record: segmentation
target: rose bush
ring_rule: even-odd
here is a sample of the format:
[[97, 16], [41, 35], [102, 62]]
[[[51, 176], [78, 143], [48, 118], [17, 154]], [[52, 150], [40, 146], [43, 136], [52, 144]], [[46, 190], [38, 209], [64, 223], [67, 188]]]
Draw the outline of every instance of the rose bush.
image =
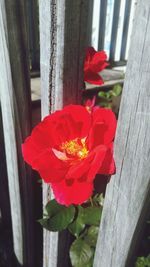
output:
[[23, 156], [26, 162], [31, 165], [32, 168], [38, 171], [41, 177], [45, 182], [50, 184], [53, 190], [56, 200], [61, 204], [68, 206], [72, 204], [80, 204], [89, 199], [93, 191], [93, 181], [97, 173], [109, 175], [115, 173], [115, 165], [113, 157], [113, 143], [116, 127], [116, 118], [112, 111], [108, 109], [98, 108], [89, 113], [86, 107], [78, 105], [68, 105], [62, 111], [57, 111], [43, 119], [33, 130], [31, 134], [25, 141], [22, 147]]
[[98, 51], [98, 52], [92, 47], [88, 47], [86, 50], [86, 54], [84, 64], [84, 81], [85, 81], [92, 84], [101, 85], [104, 83], [102, 78], [98, 73], [100, 72], [109, 65], [106, 61], [107, 60], [107, 56], [105, 52], [106, 51]]

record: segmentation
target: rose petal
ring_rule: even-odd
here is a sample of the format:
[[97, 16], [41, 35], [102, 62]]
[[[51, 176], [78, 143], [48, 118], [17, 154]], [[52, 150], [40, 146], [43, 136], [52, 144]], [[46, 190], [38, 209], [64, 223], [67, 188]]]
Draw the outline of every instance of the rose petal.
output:
[[32, 169], [33, 168], [39, 172], [41, 177], [46, 183], [55, 182], [61, 181], [64, 177], [65, 176], [68, 169], [68, 165], [63, 161], [57, 158], [51, 150], [47, 150], [42, 153], [38, 155], [38, 156], [34, 161], [32, 165]]
[[90, 165], [94, 157], [94, 153], [92, 151], [88, 157], [83, 160], [79, 161], [75, 164], [71, 166], [70, 167], [68, 170], [67, 175], [66, 173], [66, 178], [69, 179], [73, 177], [77, 179], [78, 179], [87, 173], [90, 167]]
[[84, 73], [84, 81], [85, 81], [91, 84], [100, 85], [104, 84], [102, 77], [97, 73], [92, 72], [94, 71], [88, 70], [85, 72]]
[[78, 137], [82, 138], [87, 136], [89, 129], [91, 125], [91, 117], [89, 113], [85, 107], [80, 105], [69, 105], [65, 107], [64, 110], [66, 113], [70, 114], [75, 124], [75, 126], [79, 131], [80, 129], [80, 133], [78, 133]]
[[[107, 154], [109, 158], [108, 150], [111, 152], [110, 148], [106, 146], [102, 145], [100, 145], [98, 146], [90, 152], [88, 157], [76, 164], [70, 167], [66, 175], [66, 179], [70, 179], [72, 178], [77, 179], [81, 179], [81, 177], [85, 176], [87, 177], [87, 181], [93, 181], [97, 173], [99, 173], [100, 168], [103, 166], [105, 167], [105, 163], [103, 163], [105, 159]], [[109, 172], [108, 173], [109, 175]]]
[[108, 145], [113, 141], [115, 135], [116, 127], [117, 123], [116, 118], [114, 114], [110, 109], [100, 108], [99, 109], [95, 109], [92, 114], [93, 118], [91, 130], [90, 129], [89, 135], [87, 139], [88, 146], [90, 150], [95, 147], [101, 144]]
[[100, 72], [109, 65], [106, 61], [107, 57], [105, 51], [98, 51], [98, 52], [92, 47], [88, 47], [86, 51], [86, 55], [84, 63], [84, 81], [85, 81], [89, 83], [99, 85], [103, 84], [103, 80], [102, 79], [99, 75], [98, 73]]
[[71, 182], [69, 185], [69, 181], [63, 180], [61, 182], [57, 183], [52, 183], [51, 186], [52, 188], [56, 199], [60, 204], [68, 206], [72, 204], [79, 205], [77, 204], [81, 204], [86, 201], [87, 201], [92, 194], [93, 190], [93, 183], [89, 183], [85, 181], [82, 181], [80, 182], [76, 180], [71, 180]]
[[108, 148], [106, 146], [102, 145], [101, 145], [97, 147], [96, 147], [93, 152], [94, 156], [94, 157], [90, 165], [89, 172], [88, 170], [87, 176], [87, 180], [91, 182], [92, 180], [93, 182], [93, 180], [100, 169], [100, 168], [102, 165], [107, 153]]
[[104, 159], [103, 162], [98, 171], [98, 174], [111, 175], [115, 173], [116, 171], [115, 160], [114, 162], [113, 155], [113, 143], [111, 143], [108, 150], [107, 151]]
[[93, 72], [97, 72], [97, 73], [101, 71], [109, 65], [106, 61], [107, 60], [107, 56], [105, 52], [106, 51], [99, 51], [95, 53], [92, 59], [92, 61], [90, 67]]
[[33, 166], [34, 159], [36, 158], [39, 153], [41, 153], [41, 150], [37, 145], [32, 139], [30, 135], [29, 137], [27, 137], [24, 143], [23, 145], [22, 143], [22, 151], [23, 157], [26, 162], [32, 166]]

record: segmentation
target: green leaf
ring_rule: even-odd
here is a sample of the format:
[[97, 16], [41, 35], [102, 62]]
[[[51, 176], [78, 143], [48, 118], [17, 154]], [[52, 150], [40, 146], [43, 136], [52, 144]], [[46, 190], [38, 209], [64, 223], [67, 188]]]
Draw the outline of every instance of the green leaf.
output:
[[93, 267], [93, 265], [94, 257], [93, 256], [89, 262], [87, 262], [89, 263], [82, 267]]
[[96, 207], [92, 206], [94, 207], [88, 207], [84, 209], [83, 219], [82, 219], [85, 224], [90, 225], [94, 225], [99, 226], [101, 215], [102, 211], [103, 210], [99, 208], [101, 207]]
[[106, 94], [106, 98], [107, 100], [111, 100], [111, 96], [112, 97], [110, 92], [109, 90]]
[[62, 205], [61, 205], [54, 199], [50, 201], [46, 204], [45, 209], [49, 217], [52, 217], [59, 212], [62, 208], [62, 207], [66, 207]]
[[[93, 257], [94, 251], [85, 241], [80, 238], [77, 238], [72, 244], [70, 250], [70, 256], [71, 262], [73, 267], [87, 267], [90, 262], [90, 261]], [[90, 264], [89, 266], [91, 266]]]
[[112, 109], [112, 103], [108, 102], [105, 101], [106, 102], [102, 101], [104, 102], [100, 102], [99, 105], [102, 107]]
[[136, 263], [136, 267], [150, 267], [150, 255], [146, 256], [148, 257], [138, 257]]
[[74, 235], [76, 236], [74, 237], [78, 237], [81, 232], [82, 232], [85, 227], [85, 223], [83, 221], [84, 212], [84, 208], [82, 206], [78, 206], [77, 209], [78, 211], [76, 219], [68, 226], [68, 230]]
[[40, 220], [39, 221], [41, 225], [45, 228], [50, 231], [60, 231], [66, 229], [69, 224], [73, 221], [75, 213], [75, 209], [72, 205], [68, 207], [59, 204], [54, 200], [51, 201], [47, 203], [49, 204], [46, 205], [47, 217]]
[[119, 84], [118, 84], [114, 86], [112, 91], [112, 95], [116, 97], [117, 96], [121, 95], [122, 90], [122, 86]]
[[111, 91], [105, 92], [100, 91], [98, 94], [98, 96], [104, 100], [109, 101], [111, 100], [112, 96], [112, 95]]
[[43, 219], [39, 219], [38, 221], [43, 227], [44, 228], [48, 230], [49, 230], [48, 227], [48, 218], [41, 218]]
[[93, 203], [96, 205], [100, 205], [98, 206], [103, 207], [104, 202], [104, 198], [102, 193], [100, 194], [98, 194], [94, 195], [93, 199]]
[[94, 225], [99, 226], [102, 211], [102, 207], [94, 207], [96, 206], [84, 208], [81, 206], [79, 206], [77, 207], [78, 211], [77, 216], [75, 220], [68, 226], [69, 231], [76, 237], [78, 237], [85, 227], [85, 225]]
[[104, 99], [107, 99], [106, 92], [100, 91], [98, 94], [98, 96]]
[[85, 236], [84, 235], [84, 240], [85, 240], [87, 244], [93, 247], [96, 247], [97, 237], [98, 237], [99, 227], [97, 226], [93, 226], [89, 227], [89, 228]]

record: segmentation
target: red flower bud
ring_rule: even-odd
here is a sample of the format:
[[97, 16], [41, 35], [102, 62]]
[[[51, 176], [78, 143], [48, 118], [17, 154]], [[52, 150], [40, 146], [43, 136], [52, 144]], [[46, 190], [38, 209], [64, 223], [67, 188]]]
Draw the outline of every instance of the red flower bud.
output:
[[88, 82], [89, 83], [97, 85], [101, 85], [104, 83], [102, 78], [98, 73], [100, 72], [109, 65], [106, 61], [107, 60], [107, 56], [105, 52], [106, 51], [98, 51], [98, 52], [92, 47], [88, 47], [86, 51], [86, 54], [84, 64], [84, 81]]

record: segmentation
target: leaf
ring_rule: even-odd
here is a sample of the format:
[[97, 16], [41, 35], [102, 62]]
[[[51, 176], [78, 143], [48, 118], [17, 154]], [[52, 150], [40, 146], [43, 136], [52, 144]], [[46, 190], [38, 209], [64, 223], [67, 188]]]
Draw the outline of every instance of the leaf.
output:
[[39, 219], [38, 221], [43, 227], [44, 228], [48, 230], [49, 230], [48, 227], [48, 218], [41, 218], [43, 219]]
[[46, 205], [47, 217], [40, 220], [39, 221], [41, 225], [45, 228], [50, 231], [60, 231], [66, 229], [69, 224], [73, 221], [75, 213], [75, 209], [72, 205], [68, 207], [59, 204], [54, 200], [51, 201], [47, 203], [49, 204]]
[[107, 100], [111, 100], [111, 95], [109, 90], [107, 93], [106, 91], [106, 98]]
[[103, 210], [99, 208], [101, 207], [96, 207], [92, 206], [94, 207], [88, 207], [84, 209], [84, 212], [83, 219], [82, 219], [85, 224], [90, 225], [94, 225], [99, 226], [101, 215], [102, 211]]
[[99, 228], [98, 226], [93, 226], [89, 227], [89, 228], [85, 236], [84, 235], [84, 240], [85, 240], [87, 244], [93, 247], [96, 247], [97, 240], [98, 236]]
[[106, 92], [100, 91], [98, 94], [98, 96], [104, 99], [108, 99], [107, 98]]
[[51, 217], [55, 215], [57, 213], [63, 208], [61, 207], [66, 207], [62, 205], [61, 205], [54, 199], [50, 201], [46, 204], [45, 209], [46, 210], [49, 217]]
[[98, 93], [98, 96], [104, 100], [107, 101], [111, 101], [112, 94], [111, 91], [106, 92], [102, 92], [102, 91]]
[[117, 96], [121, 95], [122, 90], [122, 86], [119, 84], [118, 84], [114, 86], [112, 91], [112, 95], [116, 97]]
[[76, 219], [68, 226], [68, 230], [76, 237], [78, 237], [85, 227], [85, 225], [94, 225], [99, 226], [102, 210], [102, 208], [100, 207], [94, 207], [96, 206], [84, 208], [82, 206], [78, 206], [78, 213]]
[[94, 195], [93, 200], [93, 201], [95, 205], [100, 205], [98, 206], [103, 207], [104, 202], [104, 198], [102, 193], [100, 194], [98, 194]]
[[138, 257], [136, 263], [136, 267], [150, 267], [150, 255], [146, 256], [148, 257]]
[[77, 216], [75, 220], [68, 226], [68, 230], [74, 235], [76, 236], [74, 237], [78, 237], [81, 232], [85, 227], [85, 223], [83, 221], [84, 212], [84, 208], [81, 206], [79, 206], [77, 207], [78, 211]]
[[93, 257], [94, 251], [85, 241], [80, 238], [77, 238], [72, 244], [70, 250], [70, 256], [71, 262], [73, 267], [87, 267], [90, 262], [90, 261]]
[[88, 264], [85, 264], [87, 265], [82, 267], [93, 267], [93, 265], [94, 257], [92, 257], [90, 261], [89, 260]]
[[105, 101], [101, 102], [98, 104], [102, 107], [112, 109], [112, 103], [108, 102], [103, 102]]

